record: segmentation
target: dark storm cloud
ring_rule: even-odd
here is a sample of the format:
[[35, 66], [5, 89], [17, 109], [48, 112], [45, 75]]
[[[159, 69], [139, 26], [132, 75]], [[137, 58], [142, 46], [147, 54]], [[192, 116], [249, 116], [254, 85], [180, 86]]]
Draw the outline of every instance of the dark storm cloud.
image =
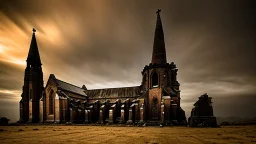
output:
[[[22, 88], [21, 86], [23, 83], [22, 79], [24, 70], [21, 66], [17, 64], [13, 64], [9, 62], [0, 61], [0, 91], [1, 89], [10, 90], [21, 90]], [[1, 90], [0, 93], [1, 95]]]
[[[109, 87], [139, 85], [141, 81], [141, 71], [145, 65], [150, 63], [153, 46], [153, 41], [156, 17], [155, 12], [158, 7], [162, 9], [161, 15], [163, 24], [168, 62], [174, 61], [179, 68], [178, 79], [181, 84], [181, 92], [182, 102], [188, 114], [193, 104], [201, 94], [208, 92], [215, 102], [216, 114], [223, 115], [227, 114], [231, 116], [236, 113], [226, 111], [220, 112], [221, 103], [225, 103], [230, 106], [229, 96], [236, 99], [240, 96], [252, 99], [256, 97], [256, 71], [255, 58], [256, 48], [255, 13], [253, 1], [246, 1], [228, 0], [224, 1], [214, 0], [210, 1], [196, 0], [192, 1], [188, 0], [144, 1], [127, 1], [121, 0], [99, 1], [52, 1], [48, 0], [40, 1], [25, 0], [21, 1], [16, 0], [0, 2], [0, 13], [4, 15], [1, 21], [11, 21], [0, 26], [1, 33], [7, 30], [14, 31], [9, 23], [13, 24], [24, 34], [18, 38], [27, 37], [21, 40], [26, 42], [21, 45], [24, 49], [16, 49], [22, 51], [19, 56], [19, 60], [25, 60], [28, 52], [32, 26], [37, 29], [37, 39], [43, 66], [45, 84], [51, 72], [58, 78], [80, 86], [84, 84], [89, 88]], [[22, 70], [7, 65], [0, 61], [0, 71], [1, 81], [0, 90], [21, 90], [23, 81], [24, 64]], [[0, 48], [0, 59], [5, 59], [5, 51], [1, 54]], [[242, 104], [241, 109], [247, 112], [248, 108]], [[225, 97], [221, 102], [218, 97]], [[11, 36], [7, 38], [17, 40]], [[245, 105], [249, 101], [244, 101]], [[18, 55], [9, 52], [9, 54]], [[222, 92], [216, 94], [216, 91]]]
[[1, 101], [5, 102], [6, 100], [9, 101], [13, 101], [11, 102], [16, 101], [17, 98], [19, 98], [21, 91], [0, 91], [0, 101], [3, 102]]

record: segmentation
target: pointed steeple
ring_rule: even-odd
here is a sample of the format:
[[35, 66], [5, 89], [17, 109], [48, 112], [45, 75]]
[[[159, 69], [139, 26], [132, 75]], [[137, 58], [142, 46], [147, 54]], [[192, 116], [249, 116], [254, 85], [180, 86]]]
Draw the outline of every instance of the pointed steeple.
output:
[[166, 58], [166, 54], [165, 45], [163, 29], [161, 20], [160, 15], [161, 10], [159, 8], [157, 12], [157, 20], [156, 24], [155, 33], [153, 49], [152, 58], [152, 62], [150, 63], [155, 64], [162, 64], [167, 62]]
[[33, 66], [40, 66], [42, 65], [41, 62], [39, 53], [37, 44], [36, 39], [35, 32], [37, 31], [33, 28], [32, 32], [33, 31], [31, 42], [29, 51], [27, 59], [27, 64]]

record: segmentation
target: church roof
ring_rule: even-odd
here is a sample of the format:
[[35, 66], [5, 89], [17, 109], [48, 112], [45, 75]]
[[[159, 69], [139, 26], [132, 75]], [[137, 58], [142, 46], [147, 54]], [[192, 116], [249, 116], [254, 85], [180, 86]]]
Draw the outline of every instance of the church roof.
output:
[[167, 62], [166, 57], [165, 43], [164, 39], [164, 35], [161, 19], [160, 14], [161, 10], [158, 9], [157, 14], [157, 19], [155, 31], [154, 43], [153, 45], [152, 62], [150, 63], [155, 64], [162, 64]]
[[122, 98], [127, 97], [136, 97], [140, 96], [140, 92], [141, 92], [140, 86], [135, 86], [133, 87], [129, 87], [113, 88], [101, 89], [97, 89], [87, 90], [86, 93], [90, 98], [114, 98], [118, 97]]
[[39, 53], [37, 43], [35, 34], [36, 30], [34, 28], [33, 31], [31, 42], [29, 51], [27, 59], [28, 64], [31, 64], [33, 66], [35, 65], [40, 66], [42, 65], [41, 62]]
[[55, 74], [51, 74], [50, 77], [51, 78], [53, 79], [57, 86], [57, 88], [59, 88], [64, 91], [66, 91], [80, 95], [85, 96], [87, 96], [84, 91], [85, 91], [85, 90], [79, 87], [63, 81], [58, 79], [53, 75]]
[[84, 93], [85, 90], [79, 87], [68, 83], [60, 80], [58, 79], [56, 79], [56, 81], [59, 87], [63, 90], [69, 91], [74, 93], [86, 96], [85, 91]]

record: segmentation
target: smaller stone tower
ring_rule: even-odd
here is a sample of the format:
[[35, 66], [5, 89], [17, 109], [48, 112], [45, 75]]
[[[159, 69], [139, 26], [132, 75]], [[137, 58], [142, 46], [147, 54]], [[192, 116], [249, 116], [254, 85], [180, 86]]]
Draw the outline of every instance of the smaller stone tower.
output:
[[27, 60], [27, 65], [25, 71], [24, 80], [23, 91], [21, 96], [22, 98], [20, 102], [20, 122], [39, 122], [39, 101], [42, 96], [42, 93], [44, 89], [43, 84], [43, 77], [42, 66], [39, 53], [35, 34], [36, 30], [34, 28], [33, 31], [32, 38], [28, 55]]
[[191, 112], [191, 115], [188, 120], [191, 127], [217, 127], [217, 122], [216, 118], [213, 113], [212, 101], [212, 97], [209, 97], [206, 92], [205, 94], [204, 94], [200, 96], [198, 101], [194, 104], [194, 107]]

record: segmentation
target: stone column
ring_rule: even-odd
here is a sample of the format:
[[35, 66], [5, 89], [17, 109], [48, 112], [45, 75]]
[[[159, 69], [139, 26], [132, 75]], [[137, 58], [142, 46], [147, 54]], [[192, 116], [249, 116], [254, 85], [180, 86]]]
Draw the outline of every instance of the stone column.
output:
[[32, 115], [32, 99], [30, 99], [29, 102], [29, 122], [31, 123], [33, 118]]
[[164, 119], [165, 121], [164, 115], [165, 111], [164, 113], [164, 104], [165, 103], [161, 102], [161, 123], [164, 124]]
[[130, 108], [129, 111], [129, 121], [128, 119], [127, 124], [132, 124], [133, 123], [132, 118], [132, 108]]
[[124, 122], [128, 121], [129, 115], [129, 109], [130, 103], [130, 99], [126, 99], [124, 102]]
[[40, 115], [39, 116], [40, 122], [43, 122], [44, 117], [43, 119], [44, 112], [44, 110], [43, 107], [44, 109], [43, 102], [43, 98], [41, 98], [40, 101], [39, 106], [40, 104]]
[[98, 123], [101, 124], [103, 123], [103, 112], [101, 108], [99, 114], [99, 119]]
[[145, 123], [144, 118], [144, 105], [143, 103], [140, 109], [140, 119], [139, 124], [141, 125]]
[[89, 115], [88, 110], [85, 109], [85, 119], [84, 123], [89, 123]]
[[74, 121], [74, 117], [73, 108], [69, 108], [70, 112], [70, 122], [73, 123]]
[[105, 111], [106, 107], [105, 104], [101, 106], [100, 109], [99, 118], [99, 122], [97, 123], [103, 124], [105, 121]]
[[116, 101], [116, 109], [115, 107], [116, 111], [115, 109], [116, 112], [115, 113], [116, 117], [121, 117], [121, 101], [122, 100], [118, 99]]
[[24, 120], [23, 115], [24, 117], [23, 112], [24, 114], [23, 107], [23, 99], [21, 99], [19, 105], [20, 103], [20, 117], [19, 122], [24, 122]]
[[109, 120], [108, 124], [113, 124], [113, 110], [111, 108], [109, 111]]
[[116, 108], [117, 104], [113, 104], [110, 108], [109, 113], [109, 124], [111, 124], [115, 123], [116, 119]]
[[55, 108], [54, 111], [55, 109], [54, 114], [54, 121], [57, 123], [61, 122], [60, 121], [60, 113], [59, 100], [60, 98], [58, 94], [56, 92], [55, 101], [55, 106], [54, 104]]
[[126, 123], [125, 122], [125, 109], [124, 111], [125, 106], [124, 103], [121, 107], [121, 111], [120, 124]]

